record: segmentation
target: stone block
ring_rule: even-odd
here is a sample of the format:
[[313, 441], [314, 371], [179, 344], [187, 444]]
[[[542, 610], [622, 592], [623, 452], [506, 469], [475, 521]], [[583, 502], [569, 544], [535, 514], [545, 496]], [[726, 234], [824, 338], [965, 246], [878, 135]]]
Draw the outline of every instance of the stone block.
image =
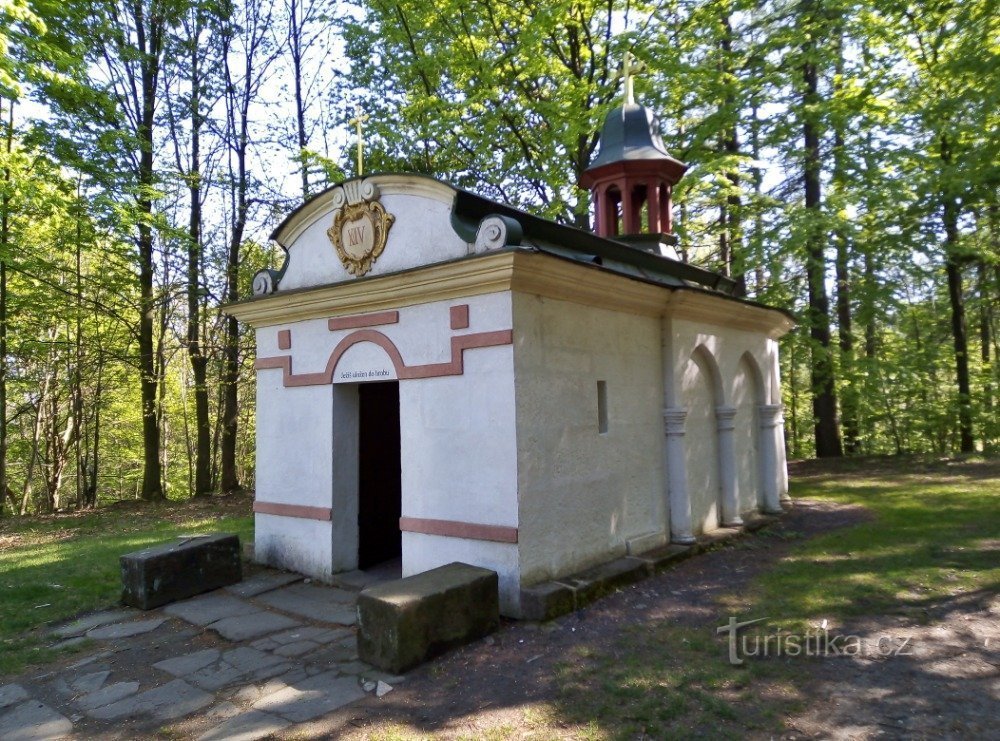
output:
[[147, 610], [241, 581], [242, 576], [239, 538], [234, 534], [215, 535], [183, 538], [178, 541], [124, 555], [120, 559], [122, 578], [122, 600], [124, 604]]
[[665, 569], [672, 564], [694, 554], [690, 546], [675, 544], [671, 544], [635, 556], [635, 558], [644, 561], [647, 565], [651, 573], [657, 573]]
[[547, 582], [524, 588], [520, 592], [521, 602], [521, 618], [527, 620], [546, 621], [573, 612], [575, 608], [574, 590], [569, 586], [555, 582]]
[[420, 574], [366, 588], [358, 597], [358, 653], [361, 659], [393, 673], [403, 672], [454, 647], [474, 641], [496, 630], [499, 626], [498, 575], [493, 571], [456, 562]]
[[697, 542], [691, 546], [694, 553], [703, 553], [734, 539], [742, 535], [743, 531], [742, 527], [718, 527], [720, 528], [702, 534], [697, 538]]
[[569, 580], [560, 580], [572, 584], [576, 589], [576, 607], [579, 608], [621, 587], [629, 585], [648, 577], [648, 570], [645, 562], [631, 557], [624, 557], [595, 567], [575, 575]]
[[755, 512], [751, 512], [743, 515], [744, 527], [747, 532], [755, 532], [778, 521], [779, 516]]

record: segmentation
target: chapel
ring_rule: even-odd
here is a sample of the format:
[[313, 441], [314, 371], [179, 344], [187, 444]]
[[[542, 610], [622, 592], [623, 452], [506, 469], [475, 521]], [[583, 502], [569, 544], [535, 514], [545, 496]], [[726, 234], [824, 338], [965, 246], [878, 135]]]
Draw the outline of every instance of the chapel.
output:
[[672, 228], [672, 193], [687, 167], [665, 150], [654, 114], [628, 96], [604, 120], [598, 151], [579, 184], [592, 192], [594, 232], [555, 223], [422, 175], [378, 174], [347, 180], [305, 201], [272, 235], [287, 255], [283, 267], [255, 275], [252, 296], [226, 309], [256, 332], [256, 560], [328, 581], [338, 574], [395, 563], [404, 577], [457, 561], [497, 571], [502, 613], [520, 618], [524, 589], [621, 557], [695, 539], [720, 527], [737, 527], [750, 512], [778, 513], [788, 495], [777, 340], [794, 325], [787, 313], [746, 299], [739, 282], [678, 260]]

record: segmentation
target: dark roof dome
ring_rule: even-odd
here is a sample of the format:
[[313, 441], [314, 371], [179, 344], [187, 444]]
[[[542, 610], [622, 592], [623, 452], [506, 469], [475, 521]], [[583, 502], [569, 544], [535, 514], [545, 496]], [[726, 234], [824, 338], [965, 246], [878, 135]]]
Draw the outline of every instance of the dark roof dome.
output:
[[599, 150], [587, 169], [592, 169], [616, 162], [631, 160], [667, 160], [673, 162], [679, 162], [667, 153], [659, 132], [659, 124], [652, 111], [641, 105], [634, 103], [627, 103], [614, 109], [607, 114], [599, 139]]

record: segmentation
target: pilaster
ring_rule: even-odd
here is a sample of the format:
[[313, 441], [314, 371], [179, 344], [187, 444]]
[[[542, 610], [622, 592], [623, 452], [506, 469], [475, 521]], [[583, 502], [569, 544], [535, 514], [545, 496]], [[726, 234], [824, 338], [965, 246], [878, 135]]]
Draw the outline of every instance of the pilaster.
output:
[[769, 514], [779, 514], [783, 512], [781, 504], [782, 482], [784, 478], [779, 469], [779, 444], [783, 455], [783, 426], [782, 405], [758, 405], [760, 444], [760, 476], [763, 489], [764, 511]]
[[666, 440], [667, 477], [670, 517], [671, 540], [676, 543], [687, 544], [695, 542], [692, 527], [691, 503], [687, 490], [684, 443], [686, 409], [674, 407], [664, 409], [664, 425]]

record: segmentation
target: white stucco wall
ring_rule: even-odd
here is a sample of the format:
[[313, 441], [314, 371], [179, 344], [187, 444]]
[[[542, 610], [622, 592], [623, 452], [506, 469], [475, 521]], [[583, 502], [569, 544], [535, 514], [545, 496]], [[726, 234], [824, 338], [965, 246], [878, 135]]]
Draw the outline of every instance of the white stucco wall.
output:
[[[513, 349], [510, 345], [467, 352], [464, 375], [404, 381], [400, 384], [402, 476], [402, 517], [517, 528], [519, 523], [517, 503], [517, 456], [514, 405]], [[506, 614], [516, 613], [519, 602], [518, 556], [517, 545], [415, 533], [403, 533], [403, 568], [405, 577], [457, 560], [498, 571], [502, 608]]]
[[[628, 540], [665, 529], [661, 410], [663, 405], [661, 375], [660, 324], [657, 318], [632, 315], [519, 293], [514, 298], [518, 470], [521, 574], [525, 585], [567, 574], [625, 554]], [[597, 381], [607, 382], [609, 429], [604, 435], [598, 432]]]
[[[256, 475], [256, 499], [260, 501], [327, 508], [331, 506], [333, 449], [331, 408], [332, 398], [330, 386], [287, 389], [282, 387], [280, 371], [265, 371], [257, 374]], [[255, 528], [255, 558], [262, 563], [324, 578], [331, 574], [331, 522], [279, 517], [257, 513]]]
[[761, 403], [758, 399], [758, 381], [746, 358], [740, 362], [733, 386], [732, 405], [736, 408], [734, 438], [737, 478], [737, 493], [741, 514], [762, 507], [758, 450], [760, 437], [757, 407]]
[[718, 528], [721, 517], [717, 431], [715, 408], [718, 404], [712, 385], [711, 371], [701, 357], [695, 355], [688, 359], [680, 376], [681, 392], [684, 407], [688, 410], [685, 428], [685, 467], [687, 479], [687, 491], [691, 504], [693, 530], [696, 535]]

